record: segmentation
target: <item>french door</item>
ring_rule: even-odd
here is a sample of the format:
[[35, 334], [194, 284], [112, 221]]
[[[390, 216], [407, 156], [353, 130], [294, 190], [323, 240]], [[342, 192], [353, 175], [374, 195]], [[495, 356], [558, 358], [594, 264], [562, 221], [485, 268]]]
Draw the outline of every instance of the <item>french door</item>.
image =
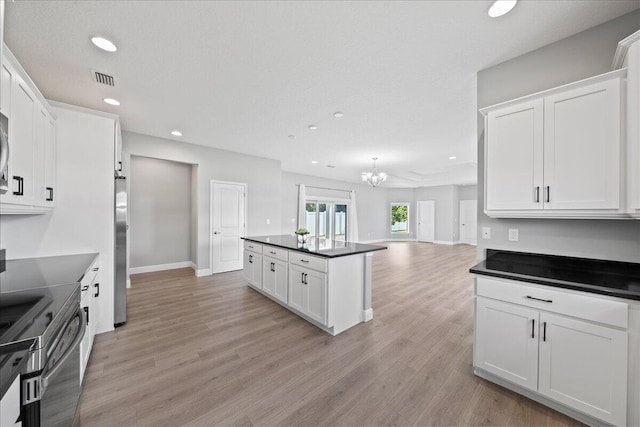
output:
[[320, 240], [348, 241], [348, 203], [335, 201], [306, 200], [306, 227], [310, 234]]

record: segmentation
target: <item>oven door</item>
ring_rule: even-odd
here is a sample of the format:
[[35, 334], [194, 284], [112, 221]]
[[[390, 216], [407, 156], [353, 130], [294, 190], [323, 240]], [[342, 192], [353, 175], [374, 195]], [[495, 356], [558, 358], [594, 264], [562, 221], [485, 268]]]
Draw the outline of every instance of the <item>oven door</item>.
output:
[[39, 426], [50, 427], [68, 427], [72, 425], [81, 391], [80, 376], [80, 343], [86, 331], [86, 321], [83, 310], [78, 307], [78, 310], [54, 341], [54, 345], [50, 350], [47, 363], [41, 374], [41, 383], [42, 391], [40, 401], [27, 405], [23, 407], [23, 427]]

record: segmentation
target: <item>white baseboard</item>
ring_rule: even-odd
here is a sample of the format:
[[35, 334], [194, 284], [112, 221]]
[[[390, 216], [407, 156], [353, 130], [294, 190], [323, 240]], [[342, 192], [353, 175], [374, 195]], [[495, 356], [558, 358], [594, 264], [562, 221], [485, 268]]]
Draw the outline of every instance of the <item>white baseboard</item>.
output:
[[126, 286], [127, 288], [131, 288], [131, 280], [128, 278], [126, 282]]
[[185, 262], [169, 263], [165, 264], [145, 266], [141, 267], [133, 267], [129, 268], [129, 274], [136, 274], [152, 272], [168, 270], [191, 267], [193, 265], [189, 260]]
[[211, 275], [211, 269], [205, 269], [197, 270], [199, 269], [194, 269], [195, 271], [196, 277], [200, 277], [207, 276]]
[[376, 239], [372, 240], [360, 241], [357, 243], [368, 244], [376, 243], [393, 242], [405, 242], [403, 241], [410, 242], [415, 242], [418, 240], [414, 238], [403, 239], [391, 238], [385, 238], [383, 239]]
[[364, 310], [363, 315], [363, 321], [366, 322], [367, 322], [373, 319], [373, 311], [371, 307], [370, 309]]
[[458, 242], [448, 241], [440, 241], [436, 240], [432, 243], [436, 244], [445, 245], [456, 245], [457, 243]]

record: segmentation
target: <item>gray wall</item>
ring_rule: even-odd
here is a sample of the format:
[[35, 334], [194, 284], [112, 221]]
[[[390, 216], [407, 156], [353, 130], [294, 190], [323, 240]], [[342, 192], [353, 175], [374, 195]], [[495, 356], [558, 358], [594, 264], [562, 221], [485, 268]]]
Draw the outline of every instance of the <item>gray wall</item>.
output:
[[141, 267], [191, 261], [192, 205], [192, 165], [188, 164], [137, 156], [131, 156], [129, 183], [129, 202], [130, 268]]
[[215, 180], [248, 183], [247, 202], [247, 235], [280, 234], [281, 222], [277, 219], [281, 218], [281, 166], [279, 161], [262, 158], [186, 143], [129, 132], [123, 132], [123, 166], [125, 174], [129, 174], [131, 156], [141, 156], [192, 164], [197, 166], [195, 185], [196, 223], [195, 236], [191, 236], [195, 241], [195, 260], [198, 270], [210, 269], [210, 181]]
[[422, 187], [415, 190], [415, 201], [420, 201], [435, 200], [435, 238], [436, 242], [457, 242], [459, 239], [459, 229], [458, 225], [459, 219], [459, 193], [458, 186], [450, 185], [445, 186]]
[[[483, 107], [599, 74], [609, 71], [618, 42], [640, 28], [640, 10], [638, 10], [565, 39], [479, 72], [477, 76], [478, 108]], [[495, 248], [636, 262], [640, 261], [640, 221], [626, 220], [563, 220], [541, 219], [490, 219], [484, 213], [484, 160], [482, 154], [484, 150], [483, 134], [484, 130], [483, 119], [478, 115], [478, 146], [478, 259], [483, 259], [485, 248]], [[508, 228], [519, 228], [519, 242], [508, 242]], [[491, 227], [492, 240], [480, 239], [481, 227]]]
[[463, 186], [459, 186], [459, 200], [477, 200], [477, 185], [465, 185]]

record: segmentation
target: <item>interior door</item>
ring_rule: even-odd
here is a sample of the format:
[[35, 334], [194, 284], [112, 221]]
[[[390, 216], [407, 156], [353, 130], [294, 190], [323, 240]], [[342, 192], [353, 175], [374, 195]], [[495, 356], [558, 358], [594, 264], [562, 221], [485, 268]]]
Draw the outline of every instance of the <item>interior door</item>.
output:
[[435, 242], [435, 200], [430, 200], [428, 201], [417, 201], [418, 211], [418, 241], [425, 242]]
[[211, 188], [211, 235], [212, 273], [217, 273], [243, 269], [243, 245], [241, 240], [245, 232], [245, 196], [246, 184], [238, 183], [227, 183], [212, 181]]
[[477, 244], [477, 200], [460, 200], [460, 235], [459, 239], [461, 243]]

